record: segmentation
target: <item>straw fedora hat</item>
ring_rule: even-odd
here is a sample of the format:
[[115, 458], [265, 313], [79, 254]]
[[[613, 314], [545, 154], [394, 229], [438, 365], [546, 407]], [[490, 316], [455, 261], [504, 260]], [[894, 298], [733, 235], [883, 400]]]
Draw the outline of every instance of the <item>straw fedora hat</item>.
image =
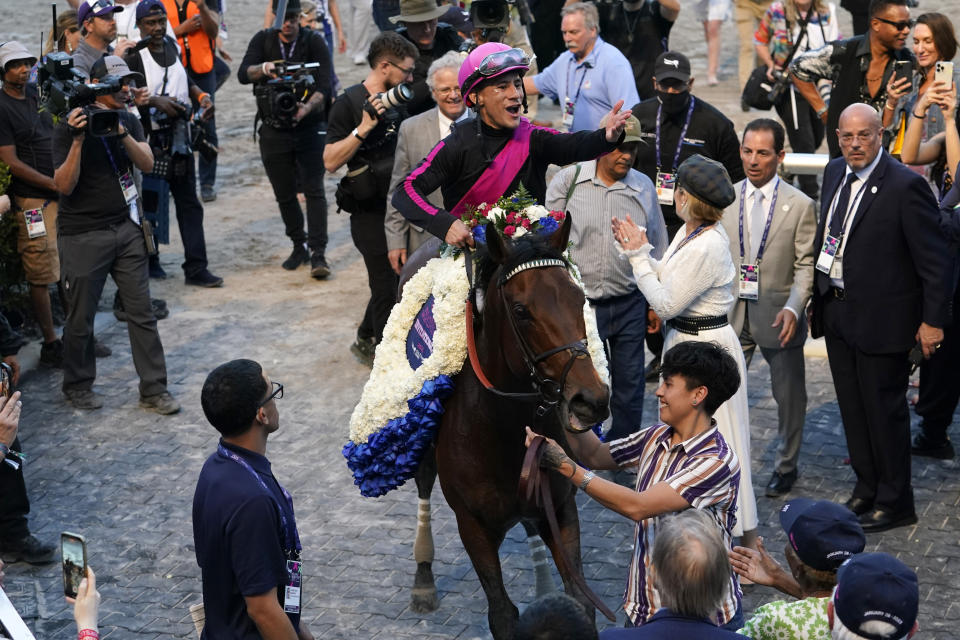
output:
[[448, 7], [444, 6], [443, 7], [437, 6], [435, 0], [400, 0], [400, 15], [390, 17], [389, 20], [395, 24], [399, 22], [425, 22], [439, 17], [446, 13]]

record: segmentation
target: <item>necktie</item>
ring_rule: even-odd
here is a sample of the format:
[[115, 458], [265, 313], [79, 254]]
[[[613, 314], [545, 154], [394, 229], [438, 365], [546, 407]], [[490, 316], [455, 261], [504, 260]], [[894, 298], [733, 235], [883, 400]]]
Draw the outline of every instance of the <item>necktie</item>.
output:
[[851, 189], [852, 183], [858, 179], [855, 173], [850, 173], [847, 177], [841, 189], [836, 206], [834, 210], [830, 225], [830, 235], [836, 238], [840, 236], [843, 226], [843, 222], [850, 203]]
[[756, 263], [756, 257], [759, 250], [766, 221], [766, 217], [763, 204], [764, 198], [763, 194], [760, 190], [756, 190], [754, 196], [754, 203], [751, 211], [750, 234], [750, 238], [749, 242], [750, 250], [749, 254], [753, 263]]

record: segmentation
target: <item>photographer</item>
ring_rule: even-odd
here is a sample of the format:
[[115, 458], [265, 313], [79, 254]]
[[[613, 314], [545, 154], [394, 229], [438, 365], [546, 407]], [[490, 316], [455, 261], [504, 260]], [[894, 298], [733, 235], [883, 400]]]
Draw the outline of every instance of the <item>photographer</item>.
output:
[[[91, 78], [108, 86], [92, 106], [72, 109], [54, 130], [53, 149], [55, 171], [54, 181], [61, 195], [58, 228], [62, 280], [70, 307], [64, 331], [64, 378], [62, 388], [68, 402], [76, 408], [89, 410], [102, 407], [102, 398], [91, 389], [96, 375], [93, 347], [93, 328], [97, 306], [108, 272], [115, 279], [126, 313], [133, 360], [140, 379], [140, 407], [165, 415], [177, 412], [180, 406], [167, 390], [164, 353], [150, 301], [146, 249], [132, 174], [134, 166], [147, 173], [153, 169], [153, 156], [138, 119], [125, 108], [130, 96], [129, 82], [140, 75], [132, 73], [121, 59], [110, 55], [91, 69]], [[88, 129], [88, 119], [99, 128], [110, 128], [110, 116], [117, 118], [114, 135], [94, 136]], [[107, 69], [116, 71], [108, 77]]]
[[[293, 243], [293, 251], [282, 264], [283, 269], [292, 270], [309, 261], [312, 277], [321, 279], [330, 275], [330, 269], [325, 257], [327, 241], [327, 206], [323, 182], [324, 124], [326, 107], [330, 97], [331, 58], [322, 34], [299, 26], [300, 0], [288, 0], [281, 29], [264, 29], [252, 37], [238, 72], [240, 84], [257, 83], [253, 90], [257, 101], [261, 158], [279, 207], [287, 235]], [[304, 234], [303, 214], [297, 196], [298, 188], [306, 196], [308, 234]], [[310, 62], [311, 68], [287, 71], [287, 65]], [[273, 0], [274, 12], [278, 1]]]
[[400, 85], [412, 81], [414, 64], [418, 56], [417, 48], [401, 35], [394, 32], [382, 32], [371, 44], [367, 58], [371, 68], [364, 82], [345, 89], [331, 111], [328, 130], [329, 142], [323, 157], [325, 168], [332, 172], [347, 164], [347, 174], [340, 182], [336, 195], [338, 207], [350, 213], [351, 235], [364, 260], [371, 295], [351, 350], [364, 364], [372, 364], [375, 347], [380, 341], [389, 314], [395, 301], [397, 278], [389, 262], [384, 223], [387, 199], [400, 122], [408, 115], [402, 103], [388, 109], [383, 100], [398, 102], [408, 100], [412, 95], [408, 85]]
[[[184, 248], [184, 264], [185, 284], [207, 288], [222, 286], [223, 279], [210, 273], [208, 269], [203, 222], [203, 208], [196, 194], [196, 178], [190, 132], [192, 127], [199, 127], [199, 121], [213, 113], [214, 107], [211, 97], [190, 80], [179, 58], [175, 42], [165, 37], [168, 16], [161, 0], [142, 0], [136, 7], [137, 27], [149, 42], [146, 48], [132, 51], [125, 60], [131, 71], [145, 76], [150, 96], [147, 106], [140, 109], [141, 120], [150, 130], [149, 139], [155, 158], [154, 176], [165, 179], [175, 202], [177, 219]], [[201, 118], [190, 121], [191, 98], [201, 105], [203, 112]], [[167, 161], [162, 169], [157, 166], [161, 156]]]
[[389, 18], [392, 23], [402, 25], [395, 31], [416, 46], [419, 55], [415, 57], [413, 68], [411, 86], [414, 94], [406, 108], [409, 115], [417, 115], [434, 107], [435, 103], [426, 81], [428, 69], [432, 63], [450, 51], [458, 51], [464, 41], [454, 28], [437, 20], [447, 11], [447, 5], [438, 6], [434, 0], [399, 0], [400, 14]]

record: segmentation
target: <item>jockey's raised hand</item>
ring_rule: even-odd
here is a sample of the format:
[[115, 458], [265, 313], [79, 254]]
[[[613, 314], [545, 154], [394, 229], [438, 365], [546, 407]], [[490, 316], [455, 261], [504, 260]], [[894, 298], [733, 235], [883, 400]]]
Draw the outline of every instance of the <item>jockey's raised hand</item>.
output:
[[448, 229], [444, 239], [447, 244], [461, 248], [471, 247], [475, 246], [473, 235], [464, 223], [460, 220], [455, 220]]
[[622, 134], [627, 120], [632, 114], [632, 110], [628, 109], [624, 111], [620, 111], [625, 101], [619, 100], [613, 107], [604, 118], [606, 135], [606, 140], [611, 143], [616, 142]]

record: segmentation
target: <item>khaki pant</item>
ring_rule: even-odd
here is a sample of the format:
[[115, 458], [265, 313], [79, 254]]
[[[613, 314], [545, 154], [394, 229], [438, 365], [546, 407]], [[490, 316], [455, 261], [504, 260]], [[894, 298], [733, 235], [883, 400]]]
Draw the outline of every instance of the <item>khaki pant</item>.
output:
[[735, 0], [734, 9], [734, 18], [737, 27], [739, 40], [738, 69], [739, 87], [741, 91], [745, 85], [753, 69], [760, 64], [755, 52], [754, 35], [759, 23], [772, 0]]
[[[41, 198], [32, 198], [14, 197], [13, 214], [17, 217], [18, 229], [18, 247], [27, 282], [33, 285], [47, 285], [57, 283], [60, 278], [60, 267], [57, 240], [57, 221], [58, 203], [54, 201], [47, 201]], [[30, 239], [23, 212], [41, 208], [46, 231], [45, 235]]]

